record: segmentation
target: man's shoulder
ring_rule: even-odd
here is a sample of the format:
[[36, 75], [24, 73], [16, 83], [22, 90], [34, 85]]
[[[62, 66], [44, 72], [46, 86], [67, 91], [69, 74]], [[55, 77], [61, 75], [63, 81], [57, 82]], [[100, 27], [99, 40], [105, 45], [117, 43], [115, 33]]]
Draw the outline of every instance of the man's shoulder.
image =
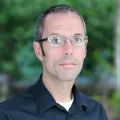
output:
[[6, 100], [0, 103], [0, 109], [9, 109], [7, 110], [12, 109], [13, 109], [17, 107], [25, 105], [25, 104], [30, 102], [34, 100], [33, 98], [34, 98], [32, 94], [28, 92], [29, 90], [29, 88], [27, 89], [22, 92], [21, 92], [14, 96], [9, 98]]
[[89, 96], [84, 94], [80, 92], [79, 93], [80, 99], [81, 97], [83, 102], [84, 100], [84, 105], [85, 103], [88, 107], [89, 109], [90, 107], [90, 110], [100, 109], [104, 109], [103, 104], [102, 106], [101, 102], [98, 101]]
[[88, 101], [94, 104], [94, 103], [98, 103], [98, 101], [97, 101], [90, 96], [83, 93], [79, 92], [79, 96], [81, 97], [86, 101]]
[[[29, 110], [31, 113], [34, 108], [36, 110], [37, 106], [36, 108], [34, 96], [30, 91], [29, 93], [29, 88], [27, 89], [22, 92], [21, 92], [18, 94], [0, 103], [0, 120], [9, 120], [7, 119], [12, 120], [15, 118], [16, 114], [17, 115], [21, 117], [21, 112], [26, 111], [28, 112]], [[31, 108], [32, 105], [33, 107], [34, 104], [34, 107]]]
[[82, 101], [83, 105], [85, 105], [88, 109], [87, 110], [92, 114], [96, 114], [94, 115], [100, 116], [98, 117], [102, 120], [107, 120], [106, 112], [101, 102], [98, 101], [89, 96], [84, 94], [80, 92], [79, 91], [79, 96]]

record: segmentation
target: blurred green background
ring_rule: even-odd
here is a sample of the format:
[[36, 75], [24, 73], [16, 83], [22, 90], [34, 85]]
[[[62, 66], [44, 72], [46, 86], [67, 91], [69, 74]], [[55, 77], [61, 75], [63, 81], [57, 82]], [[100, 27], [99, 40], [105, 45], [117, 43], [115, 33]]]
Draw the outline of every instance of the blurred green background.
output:
[[[110, 0], [56, 0], [30, 0], [32, 1], [26, 0], [1, 0], [0, 3], [0, 58], [0, 72], [8, 72], [18, 80], [19, 79], [35, 79], [35, 77], [39, 75], [42, 70], [41, 64], [40, 63], [37, 59], [33, 52], [32, 42], [34, 41], [35, 26], [36, 20], [38, 16], [41, 12], [47, 8], [52, 5], [61, 4], [61, 3], [68, 4], [72, 6], [80, 12], [83, 16], [85, 20], [87, 27], [88, 38], [89, 40], [87, 54], [87, 58], [86, 58], [83, 70], [81, 74], [87, 75], [91, 75], [96, 72], [98, 68], [106, 67], [106, 70], [112, 67], [113, 65], [113, 59], [114, 29], [115, 7], [116, 9], [115, 2], [116, 1]], [[98, 71], [99, 73], [101, 70]]]
[[[12, 76], [12, 81], [17, 82], [15, 81], [32, 80], [37, 80], [39, 76], [42, 71], [42, 67], [41, 63], [34, 54], [32, 44], [34, 40], [35, 36], [35, 26], [36, 20], [39, 14], [44, 10], [50, 6], [58, 4], [66, 4], [70, 5], [76, 9], [82, 14], [85, 21], [86, 22], [88, 38], [87, 54], [82, 71], [79, 76], [86, 76], [92, 79], [93, 83], [91, 87], [88, 91], [94, 87], [98, 88], [99, 82], [97, 81], [106, 80], [103, 88], [101, 88], [103, 92], [102, 95], [107, 95], [108, 91], [105, 93], [104, 89], [111, 78], [112, 76], [112, 84], [115, 84], [115, 74], [114, 59], [115, 35], [116, 11], [117, 5], [115, 0], [0, 0], [0, 74], [7, 74]], [[108, 101], [112, 101], [113, 99], [118, 100], [118, 94], [115, 93], [115, 96], [110, 98]], [[97, 95], [92, 91], [90, 95]], [[94, 98], [101, 100], [98, 96]], [[114, 92], [111, 91], [110, 95]]]

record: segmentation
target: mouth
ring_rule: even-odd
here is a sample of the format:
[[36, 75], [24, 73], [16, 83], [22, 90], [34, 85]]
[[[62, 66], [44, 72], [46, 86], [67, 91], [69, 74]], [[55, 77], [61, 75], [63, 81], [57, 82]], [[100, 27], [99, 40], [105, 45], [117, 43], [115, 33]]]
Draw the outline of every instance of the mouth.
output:
[[76, 64], [72, 62], [65, 62], [58, 65], [62, 66], [71, 67], [76, 66]]

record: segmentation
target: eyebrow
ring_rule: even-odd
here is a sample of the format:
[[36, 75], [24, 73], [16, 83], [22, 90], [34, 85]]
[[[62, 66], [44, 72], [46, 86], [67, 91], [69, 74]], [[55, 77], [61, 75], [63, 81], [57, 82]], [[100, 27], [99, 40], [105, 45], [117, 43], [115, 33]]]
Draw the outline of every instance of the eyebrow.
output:
[[56, 33], [52, 33], [49, 35], [61, 35], [57, 33]]
[[77, 33], [73, 35], [78, 35], [82, 36], [84, 35], [80, 33]]
[[[84, 35], [80, 33], [76, 33], [72, 35], [78, 35], [82, 36]], [[52, 35], [60, 35], [62, 34], [54, 33], [49, 34]], [[64, 35], [63, 34], [63, 36], [64, 36]]]

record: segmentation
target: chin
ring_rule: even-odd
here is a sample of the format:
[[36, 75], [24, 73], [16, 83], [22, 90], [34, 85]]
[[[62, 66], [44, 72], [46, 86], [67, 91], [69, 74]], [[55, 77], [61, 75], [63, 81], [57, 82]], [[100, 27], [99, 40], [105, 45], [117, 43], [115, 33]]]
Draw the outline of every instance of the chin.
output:
[[71, 81], [75, 80], [78, 75], [79, 74], [73, 74], [69, 73], [65, 74], [67, 73], [63, 73], [58, 75], [58, 79], [62, 80], [63, 81]]

